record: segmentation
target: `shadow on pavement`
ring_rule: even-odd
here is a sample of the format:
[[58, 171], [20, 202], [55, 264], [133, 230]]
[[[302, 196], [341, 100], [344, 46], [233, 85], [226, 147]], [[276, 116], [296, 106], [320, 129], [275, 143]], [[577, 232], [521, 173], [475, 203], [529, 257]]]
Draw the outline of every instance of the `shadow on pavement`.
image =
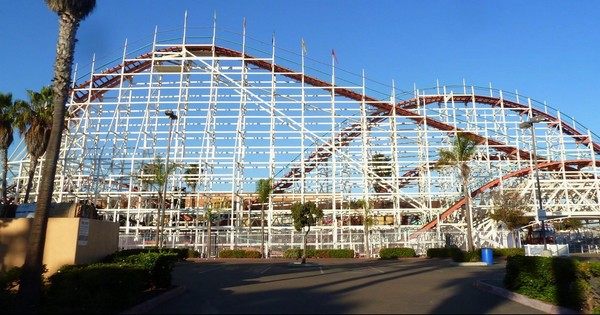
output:
[[200, 260], [178, 263], [173, 272], [173, 284], [186, 288], [184, 292], [149, 310], [148, 314], [302, 314], [357, 314], [361, 313], [396, 314], [431, 314], [454, 313], [471, 314], [544, 313], [536, 309], [479, 289], [474, 284], [479, 279], [498, 280], [504, 277], [504, 264], [495, 264], [491, 266], [452, 266], [449, 260], [416, 258], [395, 260], [339, 259], [309, 260], [316, 265], [306, 267], [290, 266], [292, 260], [280, 259], [256, 260]]

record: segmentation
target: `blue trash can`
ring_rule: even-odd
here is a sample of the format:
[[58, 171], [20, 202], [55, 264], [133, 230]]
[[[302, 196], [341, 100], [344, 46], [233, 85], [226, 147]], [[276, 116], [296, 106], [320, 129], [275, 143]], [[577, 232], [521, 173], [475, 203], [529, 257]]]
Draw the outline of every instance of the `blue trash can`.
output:
[[481, 252], [482, 262], [484, 262], [488, 265], [493, 265], [493, 252], [492, 248], [482, 248]]

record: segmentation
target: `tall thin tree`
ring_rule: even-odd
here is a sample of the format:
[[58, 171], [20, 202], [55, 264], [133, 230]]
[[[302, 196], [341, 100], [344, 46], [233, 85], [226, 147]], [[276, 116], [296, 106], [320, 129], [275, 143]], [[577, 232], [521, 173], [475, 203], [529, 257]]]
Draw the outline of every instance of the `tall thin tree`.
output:
[[351, 208], [356, 211], [362, 210], [363, 235], [363, 239], [364, 249], [367, 256], [369, 258], [372, 256], [369, 236], [370, 234], [370, 227], [373, 223], [372, 212], [370, 205], [368, 201], [364, 199], [359, 200], [351, 201], [350, 206]]
[[447, 167], [459, 167], [462, 181], [463, 191], [463, 196], [465, 200], [465, 215], [467, 226], [467, 251], [472, 252], [474, 249], [473, 245], [472, 226], [472, 214], [470, 202], [469, 180], [470, 172], [470, 168], [467, 163], [472, 160], [474, 156], [478, 142], [473, 135], [463, 132], [457, 132], [452, 142], [450, 150], [441, 149], [439, 152], [439, 158], [434, 167], [436, 169]]
[[273, 181], [270, 177], [269, 179], [260, 179], [257, 183], [256, 187], [256, 191], [258, 195], [258, 198], [261, 203], [261, 253], [262, 257], [266, 257], [264, 249], [265, 237], [264, 229], [265, 211], [265, 203], [267, 203], [271, 194], [273, 190]]
[[508, 190], [498, 189], [489, 191], [489, 196], [492, 202], [492, 212], [488, 215], [490, 219], [500, 222], [503, 222], [510, 231], [512, 239], [515, 245], [519, 236], [519, 228], [528, 224], [529, 218], [524, 216], [526, 212], [531, 211], [531, 207], [527, 205], [525, 198], [520, 192], [519, 190]]
[[139, 178], [143, 185], [144, 186], [149, 185], [157, 189], [159, 202], [157, 217], [156, 242], [156, 246], [158, 247], [162, 246], [161, 240], [162, 236], [162, 230], [164, 226], [164, 208], [166, 204], [166, 192], [164, 191], [165, 184], [168, 179], [166, 174], [169, 174], [174, 170], [179, 167], [178, 164], [171, 163], [167, 166], [166, 164], [160, 156], [156, 156], [153, 162], [142, 164]]
[[312, 201], [308, 201], [303, 203], [299, 202], [295, 202], [291, 207], [292, 218], [294, 223], [295, 230], [299, 232], [304, 229], [303, 240], [303, 251], [301, 263], [304, 264], [306, 263], [307, 253], [307, 237], [309, 233], [312, 226], [316, 226], [318, 220], [322, 218], [324, 214], [322, 209], [318, 207], [316, 203]]
[[35, 213], [28, 240], [25, 262], [22, 269], [22, 275], [18, 295], [18, 300], [20, 311], [32, 313], [37, 311], [41, 301], [43, 266], [43, 257], [48, 217], [54, 186], [54, 181], [59, 154], [70, 82], [77, 31], [79, 27], [80, 21], [84, 20], [95, 8], [96, 0], [44, 0], [50, 10], [58, 14], [59, 20], [59, 27], [54, 70], [53, 88], [54, 92], [53, 124], [42, 175]]
[[5, 217], [6, 215], [8, 199], [7, 194], [8, 159], [8, 149], [14, 140], [13, 133], [13, 128], [15, 113], [16, 101], [13, 101], [12, 94], [10, 93], [0, 93], [0, 153], [2, 157], [2, 204], [0, 210], [0, 217]]
[[15, 125], [25, 140], [26, 146], [30, 159], [28, 174], [28, 179], [24, 197], [20, 203], [28, 203], [30, 194], [33, 187], [33, 181], [39, 160], [44, 154], [47, 148], [53, 122], [53, 89], [49, 86], [44, 86], [39, 93], [28, 89], [29, 102], [18, 102], [16, 108], [17, 114], [15, 120]]
[[195, 192], [197, 185], [199, 177], [199, 175], [201, 172], [200, 167], [199, 169], [199, 164], [195, 163], [191, 163], [185, 170], [185, 181], [188, 186], [192, 189], [192, 207], [196, 206], [196, 202]]

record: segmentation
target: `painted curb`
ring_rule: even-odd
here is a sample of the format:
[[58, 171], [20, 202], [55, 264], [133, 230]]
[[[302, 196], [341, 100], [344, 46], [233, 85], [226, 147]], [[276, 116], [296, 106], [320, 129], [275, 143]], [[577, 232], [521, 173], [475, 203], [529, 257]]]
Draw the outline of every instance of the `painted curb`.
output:
[[451, 262], [451, 265], [458, 266], [490, 266], [485, 262], [453, 262], [455, 261]]

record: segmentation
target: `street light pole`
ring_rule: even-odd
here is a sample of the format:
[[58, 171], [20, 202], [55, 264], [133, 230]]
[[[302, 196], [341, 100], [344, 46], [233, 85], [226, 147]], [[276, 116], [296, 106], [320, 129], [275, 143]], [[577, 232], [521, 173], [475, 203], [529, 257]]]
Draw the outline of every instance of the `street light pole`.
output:
[[535, 159], [533, 162], [535, 167], [534, 172], [535, 172], [537, 191], [537, 197], [539, 205], [538, 213], [538, 220], [541, 221], [541, 236], [543, 240], [544, 250], [544, 255], [548, 255], [547, 243], [545, 229], [545, 218], [546, 216], [543, 207], [541, 192], [541, 187], [539, 175], [539, 169], [536, 148], [536, 144], [534, 126], [535, 123], [546, 121], [545, 117], [539, 116], [534, 116], [528, 121], [521, 123], [520, 126], [521, 129], [531, 129], [533, 156], [532, 160]]
[[162, 213], [159, 219], [159, 232], [157, 236], [157, 247], [162, 247], [162, 242], [164, 226], [164, 216], [166, 209], [166, 196], [168, 180], [169, 172], [169, 162], [170, 152], [172, 133], [172, 129], [173, 121], [178, 118], [172, 110], [165, 110], [165, 115], [169, 117], [169, 128], [167, 150], [165, 162], [165, 176], [163, 186], [163, 195], [160, 208]]

